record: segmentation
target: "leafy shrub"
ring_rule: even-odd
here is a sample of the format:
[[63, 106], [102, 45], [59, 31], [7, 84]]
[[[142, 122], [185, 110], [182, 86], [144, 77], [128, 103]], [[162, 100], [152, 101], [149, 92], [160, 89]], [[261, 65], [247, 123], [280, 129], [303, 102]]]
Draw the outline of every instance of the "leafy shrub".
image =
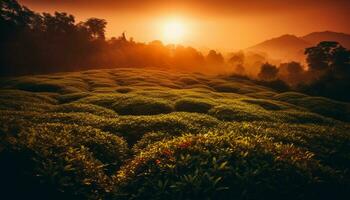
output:
[[4, 110], [21, 111], [38, 111], [40, 112], [50, 110], [54, 107], [52, 105], [48, 104], [32, 103], [19, 100], [14, 101], [4, 100], [0, 99], [0, 110]]
[[[225, 134], [225, 132], [231, 132], [233, 131], [243, 136], [267, 136], [271, 138], [276, 142], [281, 142], [285, 144], [292, 144], [303, 149], [313, 152], [315, 156], [322, 164], [327, 165], [339, 172], [342, 171], [340, 177], [344, 176], [345, 178], [349, 180], [350, 174], [347, 169], [350, 167], [350, 158], [349, 154], [350, 150], [350, 136], [346, 130], [349, 129], [349, 125], [340, 125], [336, 123], [330, 124], [320, 124], [310, 123], [306, 124], [298, 123], [293, 124], [287, 123], [275, 123], [259, 121], [260, 122], [249, 122], [224, 124], [223, 127], [217, 127], [221, 134]], [[339, 149], [343, 149], [340, 152]]]
[[239, 89], [237, 92], [237, 93], [242, 94], [252, 93], [261, 91], [262, 90], [258, 87], [254, 86], [244, 86], [240, 88]]
[[64, 89], [63, 86], [57, 85], [58, 84], [42, 83], [38, 84], [38, 83], [25, 83], [17, 85], [17, 88], [22, 90], [34, 92], [55, 92], [59, 93], [60, 92]]
[[133, 91], [133, 89], [129, 87], [120, 87], [115, 90], [118, 92], [124, 94], [128, 93], [132, 91]]
[[322, 97], [311, 97], [303, 94], [297, 93], [293, 93], [289, 92], [287, 93], [283, 93], [275, 96], [274, 99], [277, 99], [281, 101], [285, 101], [306, 109], [312, 112], [323, 115], [327, 117], [331, 117], [335, 119], [346, 121], [350, 121], [350, 104], [336, 101], [332, 100]]
[[114, 102], [121, 98], [121, 94], [115, 93], [109, 93], [105, 94], [97, 94], [91, 95], [87, 97], [81, 99], [76, 102], [83, 103], [94, 104], [100, 106], [108, 108], [111, 108]]
[[143, 153], [138, 155], [121, 168], [117, 175], [119, 184], [115, 191], [116, 198], [127, 193], [127, 198], [138, 199], [201, 199], [205, 198], [232, 199], [297, 199], [329, 197], [336, 194], [336, 186], [342, 186], [341, 182], [334, 182], [331, 188], [327, 190], [321, 190], [327, 185], [322, 182], [332, 180], [333, 172], [324, 169], [314, 158], [312, 153], [293, 146], [273, 142], [267, 137], [243, 137], [232, 134], [218, 135], [209, 133], [195, 136], [191, 135], [179, 137], [169, 141], [155, 144], [150, 146]]
[[179, 79], [179, 81], [187, 85], [192, 85], [201, 83], [195, 78], [189, 77], [183, 77]]
[[335, 123], [333, 119], [327, 118], [321, 115], [304, 111], [290, 110], [288, 110], [280, 112], [285, 115], [288, 116], [288, 121], [286, 122], [293, 123], [298, 123], [302, 124], [306, 123], [319, 124], [333, 124]]
[[265, 86], [271, 88], [276, 91], [281, 92], [286, 92], [290, 90], [290, 88], [284, 81], [280, 80], [265, 81], [259, 80], [261, 81], [255, 81], [257, 84]]
[[254, 98], [265, 99], [269, 99], [277, 94], [274, 92], [269, 91], [265, 91], [263, 92], [259, 92], [247, 93], [244, 95]]
[[128, 142], [131, 145], [137, 142], [145, 133], [152, 132], [164, 132], [173, 135], [179, 135], [183, 133], [190, 132], [199, 133], [207, 130], [207, 129], [216, 127], [219, 123], [217, 119], [208, 115], [204, 115], [195, 113], [176, 112], [167, 114], [155, 115], [133, 116], [120, 116], [117, 118], [109, 118], [101, 117], [87, 113], [47, 113], [0, 111], [0, 121], [7, 122], [12, 119], [23, 120], [37, 124], [44, 123], [76, 124], [82, 126], [89, 126], [118, 135], [123, 136]]
[[38, 93], [34, 93], [20, 90], [4, 89], [6, 90], [0, 90], [0, 99], [6, 101], [10, 102], [13, 101], [18, 101], [31, 103], [46, 104], [57, 104], [57, 100], [47, 95], [42, 94]]
[[57, 98], [60, 103], [68, 103], [79, 100], [79, 99], [89, 96], [89, 93], [83, 92], [79, 92], [77, 93], [73, 93], [62, 95], [61, 95]]
[[140, 140], [138, 140], [136, 144], [134, 144], [132, 149], [135, 154], [137, 154], [144, 150], [146, 148], [150, 145], [154, 144], [156, 142], [168, 140], [171, 138], [173, 138], [169, 134], [161, 132], [152, 132], [144, 134]]
[[94, 199], [99, 198], [111, 191], [112, 181], [107, 175], [117, 169], [128, 154], [128, 149], [124, 140], [117, 136], [106, 133], [90, 127], [81, 127], [74, 125], [47, 124], [33, 126], [27, 127], [19, 132], [16, 136], [10, 137], [9, 141], [13, 144], [10, 149], [6, 149], [5, 152], [16, 152], [25, 157], [27, 151], [29, 154], [25, 159], [30, 165], [23, 169], [24, 174], [32, 174], [32, 178], [36, 180], [39, 185], [43, 184], [52, 189], [57, 193], [62, 193], [69, 196], [70, 199]]
[[350, 104], [346, 103], [339, 102], [331, 100], [321, 97], [305, 97], [300, 99], [295, 103], [299, 106], [306, 108], [311, 111], [325, 116], [334, 118], [335, 119], [346, 121], [350, 121]]
[[95, 115], [107, 117], [117, 117], [117, 115], [113, 110], [107, 109], [106, 108], [91, 104], [74, 103], [70, 103], [68, 104], [64, 104], [59, 106], [52, 110], [50, 111], [53, 112], [61, 112], [65, 113], [76, 112], [90, 113]]
[[288, 107], [280, 103], [275, 102], [270, 100], [254, 99], [245, 99], [241, 101], [243, 101], [249, 103], [258, 105], [267, 110], [280, 110], [285, 109]]
[[263, 115], [256, 114], [253, 112], [248, 112], [250, 111], [243, 108], [245, 107], [235, 106], [230, 106], [223, 105], [219, 106], [216, 106], [209, 111], [209, 114], [221, 120], [226, 121], [248, 121], [265, 120], [269, 119], [264, 117]]
[[66, 83], [62, 81], [43, 81], [41, 82], [20, 82], [14, 87], [17, 89], [33, 92], [49, 92], [62, 93], [66, 93], [81, 92], [80, 84], [78, 87], [71, 86], [69, 83]]
[[212, 89], [211, 87], [204, 84], [194, 84], [192, 85], [188, 85], [184, 86], [184, 88], [189, 89], [193, 89], [197, 88], [195, 89], [200, 89], [204, 91], [213, 91], [213, 87]]
[[138, 116], [119, 117], [119, 120], [113, 121], [107, 124], [102, 129], [116, 133], [118, 133], [124, 137], [128, 142], [129, 144], [133, 144], [137, 142], [145, 133], [152, 132], [163, 132], [173, 136], [175, 136], [190, 132], [199, 133], [216, 126], [219, 124], [219, 121], [211, 116], [194, 113], [175, 112], [177, 113], [164, 114], [160, 115], [148, 116]]
[[[276, 93], [247, 79], [236, 77], [226, 78], [195, 74], [180, 74], [164, 71], [137, 69], [110, 69], [79, 72], [1, 79], [0, 91], [0, 181], [3, 191], [15, 199], [136, 199], [141, 198], [168, 199], [223, 199], [227, 198], [248, 199], [338, 199], [349, 196], [350, 174], [350, 148], [349, 125], [333, 118], [345, 120], [348, 115], [348, 104], [293, 92]], [[58, 91], [42, 88], [33, 92], [15, 89], [25, 83], [29, 86], [46, 83], [61, 87]], [[186, 112], [171, 112], [176, 109]], [[114, 109], [122, 112], [118, 116]]]
[[166, 101], [154, 98], [150, 98], [135, 96], [127, 96], [125, 97], [119, 98], [112, 106], [112, 107], [118, 114], [125, 115], [153, 115], [172, 112], [173, 109], [171, 105], [167, 102]]
[[280, 101], [284, 101], [290, 103], [296, 102], [293, 100], [296, 100], [302, 98], [307, 97], [307, 95], [301, 93], [293, 92], [283, 92], [285, 93], [280, 93], [275, 95], [274, 98], [275, 99]]
[[234, 93], [238, 93], [239, 89], [240, 89], [240, 85], [238, 84], [229, 83], [225, 83], [225, 84], [214, 85], [212, 86], [216, 91], [221, 92]]
[[175, 103], [175, 108], [177, 111], [194, 112], [203, 113], [207, 113], [209, 109], [211, 109], [212, 108], [214, 104], [210, 101], [202, 99], [186, 98], [182, 98], [184, 99], [177, 100]]

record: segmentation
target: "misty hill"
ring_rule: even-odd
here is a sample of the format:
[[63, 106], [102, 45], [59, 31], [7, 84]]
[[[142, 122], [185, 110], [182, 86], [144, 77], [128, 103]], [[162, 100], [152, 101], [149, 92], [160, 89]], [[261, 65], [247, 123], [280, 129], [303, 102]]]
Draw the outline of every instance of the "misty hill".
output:
[[303, 56], [303, 51], [306, 47], [313, 46], [310, 43], [296, 36], [292, 35], [284, 35], [279, 37], [270, 39], [256, 45], [247, 49], [250, 51], [253, 51], [267, 53], [270, 59], [277, 59], [285, 61], [296, 60], [296, 61], [300, 61]]
[[350, 36], [349, 34], [333, 32], [329, 31], [324, 31], [326, 32], [314, 32], [309, 34], [302, 37], [300, 38], [312, 44], [317, 44], [322, 41], [336, 41], [346, 48], [350, 49]]
[[294, 35], [289, 35], [289, 34], [267, 40], [263, 42], [253, 46], [247, 49], [249, 51], [262, 52], [268, 54], [270, 59], [275, 59], [279, 60], [283, 62], [290, 61], [295, 61], [304, 62], [305, 57], [304, 56], [304, 49], [315, 45], [322, 41], [337, 41], [346, 48], [350, 48], [350, 35], [344, 33], [340, 33], [328, 31], [323, 32], [314, 32], [301, 37], [298, 37]]

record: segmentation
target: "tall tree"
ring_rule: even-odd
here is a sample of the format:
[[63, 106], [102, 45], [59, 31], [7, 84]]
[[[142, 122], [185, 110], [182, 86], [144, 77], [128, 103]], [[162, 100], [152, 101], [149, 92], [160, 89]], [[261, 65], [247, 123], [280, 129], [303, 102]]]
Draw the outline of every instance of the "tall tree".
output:
[[102, 19], [94, 18], [91, 18], [86, 21], [87, 22], [82, 23], [87, 27], [87, 29], [91, 35], [93, 39], [105, 39], [105, 29], [107, 24], [106, 20]]
[[348, 72], [350, 65], [350, 51], [341, 46], [338, 42], [328, 41], [322, 41], [317, 46], [308, 48], [304, 51], [307, 57], [307, 62], [310, 70], [319, 71], [334, 71], [338, 73]]
[[269, 81], [273, 80], [277, 78], [278, 70], [279, 69], [275, 66], [268, 63], [266, 63], [262, 65], [259, 73], [258, 76], [260, 79]]

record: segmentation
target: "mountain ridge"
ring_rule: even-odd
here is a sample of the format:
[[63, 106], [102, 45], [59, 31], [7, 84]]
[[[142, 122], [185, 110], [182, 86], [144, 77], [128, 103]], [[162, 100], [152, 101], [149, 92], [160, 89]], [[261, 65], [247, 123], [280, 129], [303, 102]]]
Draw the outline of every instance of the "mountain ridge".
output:
[[245, 50], [266, 53], [270, 59], [280, 60], [282, 62], [294, 61], [303, 62], [305, 61], [304, 49], [316, 45], [322, 41], [337, 41], [346, 48], [350, 49], [350, 34], [330, 31], [324, 31], [320, 32], [313, 32], [299, 37], [295, 35], [290, 34], [286, 34], [266, 40], [262, 42], [250, 47]]

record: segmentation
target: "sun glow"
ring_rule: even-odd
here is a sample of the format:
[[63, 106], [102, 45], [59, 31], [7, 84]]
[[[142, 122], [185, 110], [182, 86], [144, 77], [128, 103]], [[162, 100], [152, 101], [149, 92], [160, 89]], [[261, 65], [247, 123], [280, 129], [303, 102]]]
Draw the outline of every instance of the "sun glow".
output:
[[171, 43], [176, 44], [183, 42], [183, 38], [185, 35], [185, 25], [181, 20], [177, 19], [174, 19], [164, 22], [163, 27], [163, 41], [167, 43]]

